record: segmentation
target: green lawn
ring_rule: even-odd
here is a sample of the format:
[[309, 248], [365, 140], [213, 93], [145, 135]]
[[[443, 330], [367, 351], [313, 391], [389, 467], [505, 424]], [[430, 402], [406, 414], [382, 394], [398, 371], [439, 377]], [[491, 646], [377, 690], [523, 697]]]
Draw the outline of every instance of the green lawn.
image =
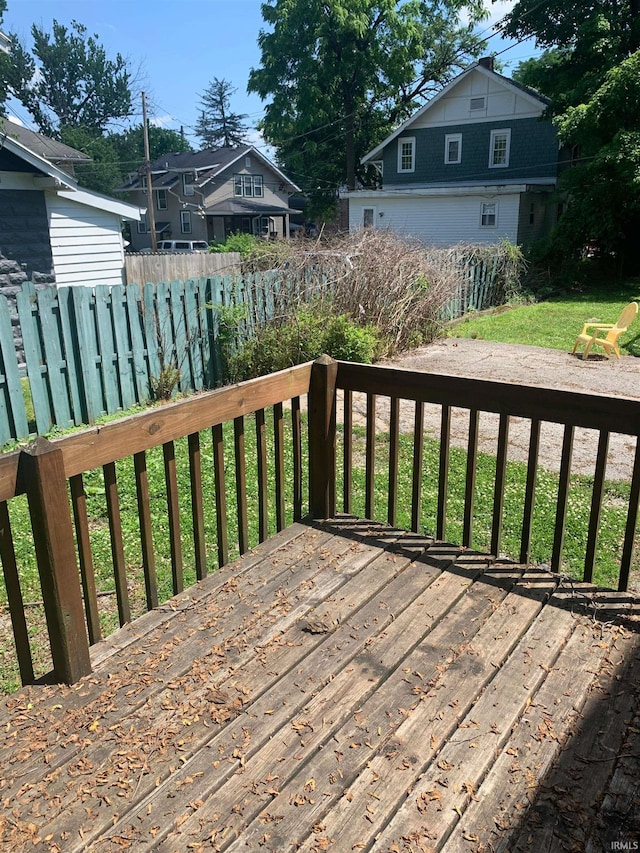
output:
[[[482, 315], [469, 315], [460, 321], [453, 322], [449, 328], [449, 334], [456, 337], [475, 338], [498, 342], [523, 344], [571, 351], [576, 337], [586, 320], [597, 319], [604, 323], [614, 322], [626, 304], [632, 301], [640, 301], [640, 281], [636, 280], [607, 287], [593, 287], [552, 298], [547, 301], [500, 310]], [[640, 355], [640, 319], [636, 321], [620, 340], [622, 353]]]

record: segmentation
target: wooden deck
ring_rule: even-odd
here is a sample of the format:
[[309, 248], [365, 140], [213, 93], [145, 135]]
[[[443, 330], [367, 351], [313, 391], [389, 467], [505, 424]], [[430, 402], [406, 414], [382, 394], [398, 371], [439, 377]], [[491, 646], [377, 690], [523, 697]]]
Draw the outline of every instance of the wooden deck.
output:
[[640, 601], [625, 593], [606, 593], [550, 575], [371, 523], [344, 517], [329, 523], [298, 523], [93, 648], [94, 672], [73, 686], [32, 686], [6, 699], [0, 708], [0, 849], [4, 851], [116, 851], [283, 850], [322, 851], [521, 851], [637, 849], [610, 846], [640, 839]]

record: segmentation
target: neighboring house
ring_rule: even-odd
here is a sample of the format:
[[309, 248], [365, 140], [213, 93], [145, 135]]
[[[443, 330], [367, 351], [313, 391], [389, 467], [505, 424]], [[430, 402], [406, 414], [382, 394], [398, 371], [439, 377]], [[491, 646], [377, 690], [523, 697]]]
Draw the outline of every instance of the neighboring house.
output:
[[83, 153], [4, 119], [0, 132], [0, 254], [7, 267], [19, 265], [27, 278], [39, 283], [55, 283], [59, 285], [74, 285], [119, 284], [124, 282], [124, 245], [121, 228], [123, 220], [138, 221], [142, 215], [137, 207], [78, 187], [73, 171], [74, 164], [89, 160]]
[[0, 31], [0, 52], [10, 53], [11, 49], [11, 45], [12, 43], [10, 38]]
[[[157, 240], [184, 239], [222, 242], [231, 234], [239, 232], [263, 236], [289, 236], [289, 215], [296, 212], [288, 207], [289, 196], [299, 188], [252, 145], [243, 145], [236, 148], [224, 148], [164, 155], [151, 165], [152, 190]], [[141, 207], [148, 207], [146, 176], [140, 169], [120, 190], [128, 192]], [[131, 242], [133, 250], [147, 249], [152, 245], [147, 215], [132, 232]]]
[[557, 201], [554, 195], [558, 168], [558, 143], [553, 125], [542, 117], [549, 102], [539, 94], [494, 72], [491, 58], [481, 60], [463, 72], [361, 161], [376, 167], [380, 175], [380, 188], [340, 193], [349, 203], [349, 228], [381, 227], [421, 239], [425, 244], [450, 245], [462, 242], [488, 244], [506, 240], [525, 246], [548, 233], [557, 220]]

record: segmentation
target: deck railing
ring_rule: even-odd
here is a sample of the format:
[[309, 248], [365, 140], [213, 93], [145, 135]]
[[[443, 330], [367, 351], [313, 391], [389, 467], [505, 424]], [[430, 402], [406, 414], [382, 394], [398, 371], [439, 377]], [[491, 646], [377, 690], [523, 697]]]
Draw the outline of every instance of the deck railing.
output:
[[[531, 424], [519, 553], [520, 562], [529, 563], [536, 490], [541, 422], [548, 421], [564, 426], [550, 567], [557, 572], [561, 567], [570, 480], [573, 435], [577, 426], [599, 431], [588, 531], [584, 545], [584, 580], [593, 578], [610, 432], [640, 435], [640, 404], [636, 401], [337, 362], [325, 357], [313, 363], [149, 410], [144, 413], [49, 442], [41, 438], [28, 449], [0, 456], [0, 551], [19, 672], [24, 684], [37, 679], [23, 588], [24, 578], [12, 530], [13, 504], [26, 495], [50, 648], [51, 678], [72, 683], [91, 670], [90, 646], [103, 640], [105, 616], [96, 574], [104, 578], [104, 566], [95, 566], [96, 525], [87, 512], [89, 473], [97, 471], [109, 542], [111, 593], [117, 607], [117, 624], [124, 625], [138, 614], [131, 605], [132, 559], [126, 552], [121, 509], [126, 496], [119, 487], [122, 460], [131, 459], [143, 608], [149, 610], [193, 580], [203, 579], [211, 567], [219, 566], [306, 514], [325, 519], [340, 510], [354, 511], [354, 472], [363, 468], [364, 517], [379, 515], [379, 453], [382, 439], [389, 457], [384, 478], [385, 521], [397, 525], [399, 501], [410, 504], [410, 528], [424, 532], [421, 496], [426, 476], [438, 478], [435, 538], [447, 538], [451, 408], [460, 407], [469, 411], [461, 545], [472, 546], [479, 412], [499, 414], [490, 542], [491, 554], [500, 554], [511, 416], [527, 419]], [[636, 449], [620, 560], [619, 589], [626, 590], [629, 581], [640, 491], [640, 450]], [[410, 496], [405, 498], [398, 485], [400, 426], [400, 404], [403, 399], [414, 404]], [[427, 403], [441, 408], [437, 475], [423, 471], [424, 410]], [[367, 396], [363, 454], [353, 451], [358, 434], [353, 417], [353, 395], [360, 391]], [[169, 580], [164, 586], [156, 571], [157, 545], [160, 533], [168, 539]], [[389, 398], [389, 430], [382, 438], [376, 427], [376, 408], [381, 397]], [[161, 450], [162, 458], [153, 477], [162, 479], [161, 490], [150, 484], [150, 459]], [[255, 482], [247, 480], [248, 452], [255, 461]], [[164, 523], [152, 514], [162, 502]], [[194, 570], [190, 577], [184, 556], [187, 550]], [[185, 479], [177, 474], [180, 464], [189, 470]], [[338, 391], [345, 402], [337, 406]]]

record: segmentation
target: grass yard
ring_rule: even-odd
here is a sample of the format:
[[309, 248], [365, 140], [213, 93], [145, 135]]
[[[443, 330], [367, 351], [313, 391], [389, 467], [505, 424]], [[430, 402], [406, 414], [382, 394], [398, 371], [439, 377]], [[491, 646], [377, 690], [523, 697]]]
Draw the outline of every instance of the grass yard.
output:
[[[476, 338], [503, 343], [522, 344], [571, 351], [576, 337], [587, 320], [596, 319], [604, 323], [614, 323], [624, 306], [632, 301], [640, 301], [640, 281], [634, 280], [621, 284], [585, 288], [535, 304], [521, 305], [480, 315], [470, 314], [461, 320], [452, 322], [449, 327], [450, 336]], [[634, 323], [620, 340], [622, 353], [640, 356], [640, 319]], [[594, 352], [603, 353], [598, 347]]]

